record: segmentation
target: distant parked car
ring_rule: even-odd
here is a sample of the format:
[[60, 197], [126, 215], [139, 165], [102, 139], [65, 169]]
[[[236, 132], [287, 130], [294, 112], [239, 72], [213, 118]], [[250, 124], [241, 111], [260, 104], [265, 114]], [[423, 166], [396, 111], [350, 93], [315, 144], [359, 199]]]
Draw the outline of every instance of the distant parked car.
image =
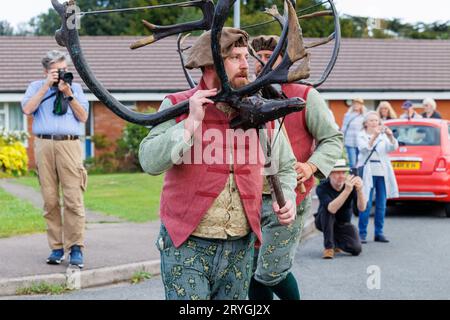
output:
[[399, 149], [389, 154], [398, 183], [400, 196], [398, 200], [410, 200], [433, 201], [442, 203], [445, 207], [447, 217], [450, 217], [450, 121], [433, 119], [413, 119], [409, 120], [389, 120], [384, 123], [392, 130], [399, 143]]

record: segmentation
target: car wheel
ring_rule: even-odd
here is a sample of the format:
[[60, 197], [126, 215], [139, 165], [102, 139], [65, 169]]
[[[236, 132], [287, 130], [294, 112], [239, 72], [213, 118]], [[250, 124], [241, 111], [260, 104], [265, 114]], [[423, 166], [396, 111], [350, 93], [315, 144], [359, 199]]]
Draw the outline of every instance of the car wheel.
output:
[[446, 215], [449, 219], [450, 217], [450, 203], [446, 203], [445, 205], [445, 209]]

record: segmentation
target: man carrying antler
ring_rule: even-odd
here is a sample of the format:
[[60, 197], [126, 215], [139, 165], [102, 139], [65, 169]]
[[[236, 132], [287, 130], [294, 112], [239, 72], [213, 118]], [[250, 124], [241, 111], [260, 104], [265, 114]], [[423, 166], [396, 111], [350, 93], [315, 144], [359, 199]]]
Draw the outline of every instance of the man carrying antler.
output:
[[[249, 298], [257, 300], [273, 300], [273, 292], [281, 299], [298, 300], [300, 296], [296, 280], [290, 271], [301, 234], [304, 220], [311, 208], [311, 199], [310, 192], [314, 184], [314, 176], [321, 178], [327, 177], [334, 166], [336, 160], [342, 154], [343, 138], [329, 112], [326, 103], [316, 90], [309, 86], [291, 83], [282, 85], [280, 89], [287, 98], [299, 97], [306, 101], [306, 108], [302, 111], [287, 115], [284, 122], [285, 129], [296, 159], [295, 169], [297, 174], [297, 217], [293, 224], [287, 228], [279, 223], [273, 216], [270, 192], [263, 192], [262, 229], [262, 244], [255, 256], [255, 273], [250, 285]], [[268, 62], [279, 40], [278, 36], [260, 36], [253, 39], [251, 44], [258, 56], [264, 63]], [[261, 73], [262, 65], [257, 61], [254, 68], [257, 74]], [[282, 56], [278, 56], [274, 68], [281, 62]]]
[[[268, 12], [283, 26], [279, 44], [275, 49], [271, 59], [254, 82], [248, 83], [247, 41], [249, 36], [243, 31], [224, 27], [234, 0], [218, 0], [216, 4], [210, 0], [196, 0], [168, 5], [146, 6], [155, 9], [169, 6], [196, 7], [202, 10], [204, 16], [201, 20], [169, 26], [159, 26], [145, 22], [152, 35], [130, 45], [134, 50], [172, 35], [195, 30], [211, 30], [200, 37], [192, 48], [186, 67], [202, 69], [202, 77], [199, 85], [191, 90], [170, 95], [163, 101], [159, 113], [143, 114], [132, 111], [115, 99], [95, 76], [84, 56], [77, 29], [73, 27], [71, 12], [77, 0], [70, 0], [61, 5], [58, 0], [52, 0], [52, 5], [61, 17], [62, 25], [54, 36], [58, 44], [67, 48], [80, 76], [93, 94], [118, 116], [130, 122], [154, 128], [140, 145], [140, 160], [142, 167], [151, 174], [166, 173], [160, 208], [162, 225], [157, 244], [161, 252], [162, 275], [168, 299], [242, 299], [246, 297], [251, 275], [254, 234], [261, 240], [260, 212], [262, 203], [263, 173], [267, 176], [274, 196], [273, 209], [281, 225], [289, 225], [295, 221], [295, 158], [285, 135], [280, 133], [280, 126], [274, 120], [304, 108], [305, 103], [300, 97], [288, 98], [277, 96], [273, 99], [262, 98], [258, 93], [262, 88], [273, 92], [272, 84], [298, 82], [309, 77], [309, 54], [305, 49], [327, 43], [334, 39], [335, 44], [332, 57], [321, 77], [314, 85], [323, 83], [333, 68], [339, 49], [339, 20], [332, 1], [328, 0], [333, 11], [298, 17], [295, 8], [295, 0], [284, 0], [285, 15], [281, 16], [274, 10]], [[325, 40], [304, 46], [298, 19], [334, 13], [335, 32]], [[82, 15], [138, 10], [143, 8], [126, 8], [122, 9], [82, 12]], [[285, 47], [285, 53], [279, 66], [273, 69], [275, 59]], [[265, 125], [267, 131], [256, 132]]]
[[[191, 90], [169, 95], [162, 103], [160, 111], [165, 110], [183, 101], [189, 100], [189, 114], [165, 122], [153, 128], [148, 136], [141, 143], [139, 157], [143, 169], [154, 176], [166, 172], [161, 199], [160, 213], [162, 223], [157, 245], [161, 253], [161, 270], [167, 299], [246, 299], [252, 272], [253, 251], [255, 236], [261, 241], [260, 215], [264, 160], [253, 161], [253, 150], [262, 153], [256, 129], [242, 130], [231, 130], [229, 124], [236, 112], [226, 104], [214, 103], [210, 98], [217, 95], [221, 82], [214, 65], [211, 47], [211, 32], [204, 32], [190, 50], [186, 65], [188, 69], [200, 68], [203, 75], [198, 86]], [[221, 52], [227, 76], [232, 87], [236, 89], [248, 84], [248, 34], [238, 29], [223, 27], [220, 38]], [[295, 196], [296, 176], [294, 168], [295, 158], [284, 135], [280, 133], [276, 145], [279, 165], [278, 175], [287, 203], [280, 209], [276, 201], [271, 204], [281, 226], [291, 224], [295, 218]], [[207, 150], [214, 150], [208, 156]], [[278, 130], [275, 123], [273, 129]]]

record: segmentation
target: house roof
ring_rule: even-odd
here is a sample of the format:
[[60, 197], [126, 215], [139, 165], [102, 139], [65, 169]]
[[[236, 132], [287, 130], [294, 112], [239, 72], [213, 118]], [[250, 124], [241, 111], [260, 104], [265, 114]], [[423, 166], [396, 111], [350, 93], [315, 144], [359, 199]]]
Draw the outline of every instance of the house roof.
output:
[[[450, 41], [430, 40], [342, 39], [339, 57], [336, 65], [327, 81], [320, 87], [321, 91], [416, 91], [450, 91]], [[160, 41], [152, 45], [134, 51], [129, 49], [129, 45], [140, 37], [120, 36], [81, 37], [81, 43], [88, 62], [98, 79], [112, 92], [165, 92], [182, 90], [188, 87], [181, 69], [176, 48], [176, 37], [171, 37]], [[31, 80], [42, 78], [42, 68], [40, 61], [47, 51], [53, 49], [64, 49], [57, 45], [53, 37], [0, 37], [0, 92], [23, 92]], [[332, 44], [312, 49], [311, 67], [312, 71], [311, 80], [317, 78], [327, 63], [332, 50]], [[200, 72], [194, 71], [194, 78], [199, 78]], [[78, 75], [74, 81], [80, 82]]]

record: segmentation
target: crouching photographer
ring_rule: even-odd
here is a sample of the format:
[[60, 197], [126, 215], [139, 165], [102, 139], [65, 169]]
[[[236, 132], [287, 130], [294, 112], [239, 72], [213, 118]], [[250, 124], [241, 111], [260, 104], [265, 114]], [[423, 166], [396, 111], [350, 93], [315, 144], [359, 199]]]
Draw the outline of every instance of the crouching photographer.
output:
[[[80, 84], [72, 83], [73, 74], [68, 71], [68, 63], [69, 59], [65, 53], [55, 50], [47, 53], [42, 60], [44, 71], [45, 79], [32, 82], [29, 86], [22, 101], [22, 109], [25, 114], [33, 116], [32, 132], [35, 137], [34, 149], [39, 182], [44, 202], [44, 215], [47, 225], [47, 235], [51, 253], [47, 260], [47, 264], [60, 264], [64, 259], [64, 253], [70, 251], [70, 264], [83, 268], [83, 257], [85, 218], [83, 195], [87, 182], [87, 175], [82, 163], [82, 151], [79, 136], [83, 134], [83, 124], [88, 118], [88, 110], [89, 104], [84, 94]], [[64, 219], [62, 219], [59, 189], [63, 191]]]
[[365, 210], [367, 201], [363, 191], [363, 183], [360, 177], [352, 175], [348, 175], [349, 168], [346, 164], [345, 159], [339, 159], [336, 163], [328, 178], [317, 187], [316, 192], [320, 203], [318, 212], [315, 216], [315, 224], [317, 229], [323, 232], [325, 248], [323, 254], [323, 259], [332, 259], [335, 253], [344, 252], [357, 256], [361, 253], [361, 245], [357, 229], [351, 222], [353, 207], [355, 206], [361, 211]]

